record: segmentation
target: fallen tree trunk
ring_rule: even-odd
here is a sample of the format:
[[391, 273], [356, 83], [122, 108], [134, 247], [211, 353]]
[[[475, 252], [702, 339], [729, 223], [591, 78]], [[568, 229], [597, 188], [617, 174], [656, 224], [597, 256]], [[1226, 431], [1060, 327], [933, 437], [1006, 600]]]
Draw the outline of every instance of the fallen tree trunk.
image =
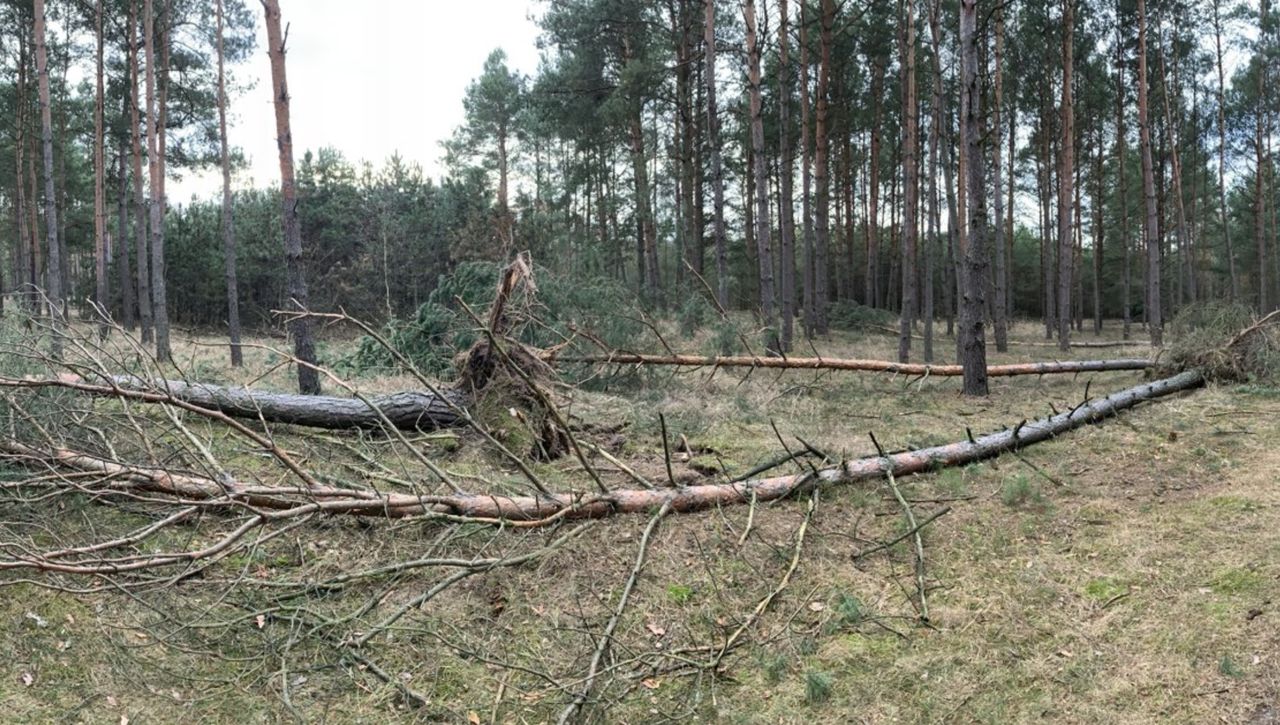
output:
[[[738, 367], [780, 369], [805, 369], [883, 372], [917, 376], [963, 376], [963, 367], [959, 365], [931, 365], [860, 359], [735, 356], [701, 356], [674, 354], [660, 355], [617, 352], [607, 355], [553, 357], [551, 361], [566, 363], [657, 365], [698, 367]], [[1124, 359], [1022, 363], [988, 366], [988, 375], [992, 377], [1065, 373], [1144, 370], [1152, 367], [1153, 363], [1145, 358], [1128, 358]]]
[[263, 392], [248, 389], [164, 379], [148, 380], [132, 376], [111, 376], [108, 384], [130, 391], [160, 393], [191, 404], [237, 417], [328, 429], [381, 428], [389, 424], [404, 430], [431, 429], [464, 425], [465, 421], [459, 411], [466, 399], [461, 392], [441, 389], [441, 396], [428, 392], [406, 391], [360, 399], [356, 398]]
[[253, 485], [125, 464], [66, 449], [45, 452], [12, 439], [0, 441], [0, 452], [30, 462], [40, 462], [68, 469], [104, 474], [100, 490], [142, 491], [172, 496], [187, 501], [224, 501], [229, 507], [249, 505], [263, 511], [274, 511], [273, 518], [317, 512], [357, 514], [395, 518], [419, 515], [444, 515], [518, 526], [539, 526], [569, 518], [599, 518], [615, 514], [650, 512], [669, 505], [671, 511], [688, 512], [735, 504], [780, 499], [816, 485], [841, 485], [877, 479], [890, 472], [897, 477], [971, 463], [1040, 442], [1148, 401], [1198, 387], [1206, 380], [1199, 371], [1188, 371], [1164, 379], [1139, 385], [1097, 400], [1087, 401], [1067, 412], [972, 439], [924, 449], [858, 459], [806, 474], [756, 479], [734, 484], [715, 484], [652, 490], [627, 489], [595, 494], [573, 493], [537, 497], [488, 494], [428, 495], [390, 494], [321, 486], [291, 488]]
[[[1150, 342], [1141, 340], [1113, 341], [1108, 340], [1088, 341], [1079, 341], [1073, 340], [1068, 343], [1071, 348], [1107, 348], [1130, 347], [1150, 347]], [[1022, 346], [1059, 348], [1059, 344], [1055, 342], [1042, 342], [1010, 339], [1009, 344]], [[876, 325], [870, 328], [897, 337], [901, 334], [897, 328]], [[923, 339], [920, 335], [912, 334], [913, 339]]]

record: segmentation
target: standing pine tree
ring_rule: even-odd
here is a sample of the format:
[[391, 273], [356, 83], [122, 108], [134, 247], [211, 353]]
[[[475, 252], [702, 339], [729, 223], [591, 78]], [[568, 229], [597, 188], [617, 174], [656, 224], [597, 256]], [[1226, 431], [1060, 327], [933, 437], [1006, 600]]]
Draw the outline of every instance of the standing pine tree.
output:
[[278, 0], [261, 0], [264, 10], [270, 61], [281, 178], [281, 205], [287, 291], [290, 311], [298, 313], [288, 324], [293, 338], [300, 393], [317, 395], [321, 392], [310, 322], [306, 316], [308, 298], [295, 177], [289, 107], [290, 101], [287, 84], [284, 40], [281, 27], [281, 13]]

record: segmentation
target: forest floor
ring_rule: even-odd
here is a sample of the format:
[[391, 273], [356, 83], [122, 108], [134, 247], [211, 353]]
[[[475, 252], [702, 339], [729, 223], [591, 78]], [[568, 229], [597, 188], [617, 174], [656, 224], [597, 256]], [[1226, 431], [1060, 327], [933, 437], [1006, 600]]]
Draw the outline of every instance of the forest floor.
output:
[[[1114, 419], [995, 460], [899, 481], [919, 517], [951, 507], [923, 530], [929, 623], [919, 622], [911, 541], [862, 559], [854, 554], [905, 531], [901, 509], [883, 483], [823, 489], [802, 540], [796, 574], [715, 673], [699, 666], [784, 578], [808, 504], [803, 499], [669, 516], [658, 527], [588, 712], [606, 722], [1153, 722], [1280, 723], [1280, 388], [1222, 384], [1139, 407]], [[138, 593], [57, 591], [5, 576], [0, 603], [0, 712], [13, 721], [141, 722], [414, 721], [529, 723], [553, 721], [575, 690], [633, 565], [648, 516], [624, 516], [596, 522], [535, 563], [478, 574], [445, 591], [361, 649], [380, 669], [430, 702], [410, 710], [393, 687], [341, 655], [340, 641], [437, 583], [445, 574], [430, 568], [283, 603], [270, 601], [273, 578], [309, 578], [431, 555], [466, 557], [533, 550], [565, 533], [331, 518], [287, 532], [201, 578]], [[747, 470], [801, 438], [833, 456], [875, 455], [870, 431], [887, 450], [955, 441], [1079, 403], [1089, 382], [1092, 396], [1137, 384], [1140, 372], [994, 379], [985, 401], [962, 397], [958, 378], [913, 380], [879, 374], [646, 370], [621, 374], [572, 394], [571, 412], [582, 421], [613, 427], [597, 441], [651, 481], [667, 480], [658, 416], [694, 453], [674, 460], [672, 476], [684, 483]], [[390, 487], [424, 473], [405, 451], [364, 434], [310, 432], [279, 426], [272, 433], [314, 469]], [[190, 378], [289, 389], [278, 353], [253, 347], [241, 372], [226, 368], [218, 339], [178, 335], [176, 359]], [[480, 451], [474, 436], [459, 432], [414, 436], [413, 444], [471, 487], [517, 485], [511, 466]], [[888, 335], [838, 334], [816, 346], [824, 356], [893, 359], [897, 341]], [[1041, 327], [1018, 325], [1009, 354], [991, 356], [992, 363], [1059, 359], [1056, 349], [1020, 344], [1044, 339]], [[567, 458], [535, 467], [553, 487], [583, 489], [589, 480], [576, 460]], [[100, 507], [86, 500], [56, 511], [60, 527], [108, 527]], [[261, 458], [210, 432], [214, 451], [232, 471], [257, 470]], [[354, 379], [368, 393], [418, 387], [408, 376]], [[1074, 359], [1145, 355], [1140, 347], [1072, 351]], [[306, 612], [325, 625], [308, 630], [285, 612]], [[351, 343], [332, 339], [321, 350], [332, 356]], [[953, 341], [939, 336], [939, 358], [948, 358]], [[1103, 339], [1117, 339], [1119, 323], [1109, 323]], [[629, 485], [625, 475], [610, 473], [610, 485]]]

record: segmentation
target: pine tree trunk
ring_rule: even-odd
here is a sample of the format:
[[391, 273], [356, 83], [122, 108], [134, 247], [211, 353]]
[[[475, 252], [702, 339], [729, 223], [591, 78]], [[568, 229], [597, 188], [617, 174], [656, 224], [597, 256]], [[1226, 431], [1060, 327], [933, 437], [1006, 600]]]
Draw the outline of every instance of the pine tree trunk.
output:
[[879, 59], [872, 59], [871, 78], [871, 95], [869, 101], [872, 105], [873, 120], [870, 130], [870, 138], [867, 179], [869, 199], [868, 213], [866, 221], [866, 249], [865, 304], [870, 307], [876, 307], [881, 294], [879, 287], [879, 162], [881, 150], [880, 128], [882, 124], [883, 108], [883, 79], [886, 65]]
[[1151, 345], [1159, 348], [1164, 340], [1164, 327], [1160, 314], [1160, 218], [1156, 203], [1156, 189], [1155, 166], [1152, 162], [1151, 145], [1151, 120], [1147, 111], [1147, 0], [1138, 0], [1138, 123], [1139, 141], [1142, 146], [1142, 193], [1147, 212], [1147, 224], [1144, 233], [1147, 243], [1147, 327], [1151, 333]]
[[759, 275], [759, 301], [767, 351], [776, 352], [780, 351], [775, 304], [775, 286], [771, 237], [771, 227], [763, 125], [760, 56], [755, 17], [755, 0], [747, 0], [744, 6], [744, 16], [746, 28], [746, 48], [748, 63], [748, 82], [751, 144], [753, 151], [753, 164], [755, 203], [756, 252]]
[[132, 155], [133, 187], [135, 202], [135, 226], [137, 277], [137, 299], [141, 332], [141, 341], [144, 345], [153, 342], [153, 309], [151, 293], [147, 203], [143, 188], [141, 127], [141, 76], [138, 54], [138, 39], [139, 19], [137, 15], [137, 0], [130, 0], [130, 17], [129, 57], [131, 77], [131, 97], [130, 108]]
[[1161, 347], [1163, 329], [1161, 311], [1160, 270], [1160, 234], [1158, 210], [1155, 190], [1150, 123], [1148, 109], [1148, 86], [1146, 48], [1146, 9], [1145, 0], [1136, 0], [1139, 26], [1138, 63], [1138, 120], [1140, 135], [1146, 220], [1145, 234], [1147, 257], [1147, 286], [1146, 317], [1153, 347]]
[[1161, 65], [1161, 78], [1163, 86], [1163, 103], [1166, 138], [1171, 169], [1172, 193], [1174, 197], [1175, 215], [1175, 237], [1178, 246], [1180, 277], [1184, 295], [1179, 295], [1179, 302], [1195, 302], [1196, 296], [1193, 256], [1190, 250], [1191, 240], [1188, 232], [1182, 185], [1182, 170], [1178, 138], [1174, 135], [1173, 118], [1170, 101], [1170, 94], [1178, 91], [1170, 88], [1168, 70], [1163, 43], [1159, 43], [1159, 54]]
[[1123, 252], [1122, 307], [1122, 340], [1129, 340], [1131, 335], [1132, 313], [1132, 265], [1131, 258], [1132, 248], [1127, 195], [1128, 177], [1125, 153], [1127, 142], [1125, 127], [1125, 102], [1126, 98], [1122, 62], [1122, 46], [1119, 23], [1117, 23], [1116, 34], [1116, 136], [1118, 203], [1121, 217], [1120, 238]]
[[794, 148], [792, 141], [790, 114], [792, 94], [792, 72], [789, 55], [789, 9], [787, 0], [779, 0], [779, 21], [778, 32], [779, 54], [778, 80], [780, 92], [778, 116], [780, 157], [779, 190], [780, 215], [779, 220], [780, 246], [779, 292], [781, 299], [781, 351], [788, 352], [792, 351], [794, 333], [795, 275], [795, 237], [793, 188]]
[[1104, 241], [1105, 235], [1103, 215], [1104, 197], [1103, 166], [1105, 143], [1103, 139], [1102, 127], [1100, 123], [1097, 132], [1097, 146], [1095, 150], [1095, 158], [1094, 171], [1095, 187], [1093, 204], [1094, 210], [1093, 235], [1093, 271], [1092, 286], [1093, 302], [1092, 306], [1093, 318], [1093, 331], [1096, 336], [1100, 336], [1103, 328], [1103, 317], [1101, 285], [1102, 281], [1102, 270], [1104, 259]]
[[994, 103], [992, 108], [993, 152], [994, 163], [992, 167], [993, 185], [994, 244], [993, 331], [997, 352], [1008, 352], [1007, 334], [1007, 295], [1008, 275], [1006, 265], [1007, 259], [1003, 204], [1002, 161], [1003, 146], [1002, 141], [1003, 125], [1001, 121], [1003, 98], [1004, 6], [996, 8], [995, 22]]
[[[134, 280], [132, 275], [128, 216], [129, 198], [127, 163], [128, 152], [127, 141], [123, 136], [118, 139], [117, 196], [118, 218], [116, 251], [118, 282], [121, 292], [122, 322], [125, 330], [131, 332], [136, 328], [136, 301], [134, 295]], [[128, 120], [128, 94], [124, 93], [121, 111], [121, 121]]]
[[1058, 171], [1059, 188], [1058, 197], [1058, 239], [1059, 259], [1058, 282], [1058, 344], [1061, 351], [1069, 351], [1072, 315], [1072, 281], [1074, 264], [1072, 264], [1074, 241], [1072, 224], [1073, 220], [1074, 139], [1073, 82], [1073, 58], [1074, 0], [1062, 0], [1062, 27], [1063, 31], [1062, 48], [1062, 85], [1060, 157]]
[[729, 277], [727, 255], [727, 243], [725, 226], [724, 177], [717, 103], [715, 13], [716, 0], [704, 0], [705, 18], [704, 22], [706, 70], [704, 74], [706, 105], [708, 146], [711, 157], [711, 178], [713, 198], [713, 227], [717, 277], [717, 300], [721, 308], [727, 308], [729, 301]]
[[31, 253], [29, 241], [31, 232], [28, 226], [28, 204], [35, 205], [35, 198], [28, 198], [24, 160], [26, 149], [26, 126], [28, 105], [27, 74], [28, 57], [25, 31], [17, 32], [19, 47], [15, 101], [16, 131], [14, 153], [15, 165], [14, 188], [14, 202], [18, 237], [15, 243], [17, 263], [17, 285], [24, 308], [31, 314], [39, 307], [29, 283], [34, 275], [34, 257]]
[[1229, 275], [1229, 301], [1234, 302], [1240, 298], [1239, 282], [1229, 222], [1225, 180], [1226, 137], [1225, 128], [1225, 79], [1223, 65], [1222, 38], [1220, 11], [1220, 0], [1213, 0], [1213, 11], [1218, 85], [1217, 90], [1217, 120], [1219, 139], [1218, 159], [1219, 211]]
[[964, 273], [961, 281], [960, 360], [964, 370], [963, 393], [974, 396], [986, 396], [988, 392], [985, 338], [985, 293], [989, 271], [985, 238], [987, 222], [983, 144], [980, 135], [981, 112], [977, 48], [977, 0], [961, 0], [960, 29], [963, 138], [965, 147], [966, 195], [968, 206], [967, 233], [963, 234], [961, 248], [964, 260]]
[[94, 201], [95, 261], [95, 300], [101, 309], [99, 313], [103, 318], [99, 328], [99, 337], [105, 339], [110, 329], [106, 321], [110, 308], [110, 298], [107, 273], [106, 217], [105, 198], [105, 163], [103, 122], [104, 110], [104, 33], [102, 0], [96, 0], [96, 46], [94, 127]]
[[[297, 312], [307, 312], [308, 298], [294, 168], [288, 91], [285, 61], [285, 49], [281, 29], [281, 14], [278, 0], [262, 0], [268, 40], [281, 178], [282, 223], [286, 272], [286, 284], [290, 307]], [[294, 343], [300, 394], [318, 395], [321, 391], [310, 321], [304, 316], [298, 315], [288, 323]]]
[[54, 169], [53, 140], [45, 20], [45, 0], [34, 0], [34, 31], [39, 101], [41, 117], [41, 135], [44, 178], [47, 255], [47, 286], [45, 292], [50, 308], [50, 324], [52, 329], [51, 348], [54, 357], [60, 357], [62, 348], [61, 331], [63, 320], [60, 250], [58, 239], [58, 223]]
[[146, 65], [145, 83], [147, 111], [146, 116], [150, 190], [149, 209], [150, 222], [151, 288], [155, 348], [157, 362], [168, 362], [171, 358], [167, 309], [167, 288], [165, 282], [164, 236], [163, 229], [164, 203], [161, 158], [160, 137], [164, 132], [160, 116], [156, 90], [158, 73], [157, 62], [155, 21], [152, 0], [144, 0], [143, 34]]
[[919, 185], [917, 171], [918, 119], [916, 88], [916, 30], [912, 2], [908, 0], [902, 4], [905, 8], [904, 27], [899, 36], [902, 60], [903, 110], [903, 138], [902, 142], [903, 196], [901, 252], [902, 306], [900, 313], [898, 360], [905, 363], [909, 361], [913, 321], [917, 313], [916, 261], [918, 228], [917, 198]]
[[828, 135], [829, 128], [829, 104], [834, 17], [835, 13], [834, 0], [821, 0], [820, 60], [816, 96], [814, 169], [815, 199], [815, 294], [817, 311], [816, 330], [818, 334], [827, 335], [828, 327], [827, 311], [829, 270], [827, 262], [830, 244], [830, 187], [829, 168], [830, 146]]
[[800, 6], [799, 50], [800, 122], [802, 194], [802, 217], [804, 257], [803, 261], [804, 307], [804, 323], [807, 337], [813, 338], [818, 316], [818, 299], [816, 291], [814, 224], [812, 210], [812, 175], [813, 152], [810, 134], [810, 114], [811, 102], [809, 85], [808, 24], [807, 11], [808, 3], [801, 1]]
[[218, 103], [220, 158], [223, 186], [222, 210], [221, 221], [222, 225], [230, 350], [230, 360], [233, 367], [241, 367], [243, 363], [241, 344], [241, 325], [239, 316], [236, 247], [234, 224], [234, 214], [226, 115], [227, 98], [225, 84], [224, 61], [224, 47], [223, 0], [215, 0], [216, 26], [216, 44], [218, 83]]

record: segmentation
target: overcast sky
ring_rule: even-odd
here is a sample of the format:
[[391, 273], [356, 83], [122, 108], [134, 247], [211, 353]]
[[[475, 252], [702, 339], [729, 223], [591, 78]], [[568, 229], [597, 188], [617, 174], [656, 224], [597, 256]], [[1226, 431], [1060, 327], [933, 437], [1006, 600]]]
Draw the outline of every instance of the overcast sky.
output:
[[[305, 150], [329, 146], [342, 150], [353, 163], [365, 158], [377, 166], [394, 152], [420, 163], [431, 176], [440, 173], [441, 143], [463, 119], [462, 98], [467, 84], [480, 73], [485, 58], [496, 46], [506, 50], [511, 68], [530, 75], [537, 69], [537, 25], [529, 19], [534, 3], [520, 0], [282, 0], [282, 17], [290, 27], [287, 42], [287, 66], [295, 156], [299, 162]], [[244, 150], [249, 166], [236, 175], [236, 187], [278, 184], [279, 172], [265, 33], [259, 18], [257, 48], [251, 59], [233, 70], [238, 81], [256, 81], [253, 90], [232, 99], [229, 134], [231, 145]], [[220, 194], [220, 175], [214, 170], [169, 181], [169, 202], [183, 205], [191, 196], [210, 197]]]

